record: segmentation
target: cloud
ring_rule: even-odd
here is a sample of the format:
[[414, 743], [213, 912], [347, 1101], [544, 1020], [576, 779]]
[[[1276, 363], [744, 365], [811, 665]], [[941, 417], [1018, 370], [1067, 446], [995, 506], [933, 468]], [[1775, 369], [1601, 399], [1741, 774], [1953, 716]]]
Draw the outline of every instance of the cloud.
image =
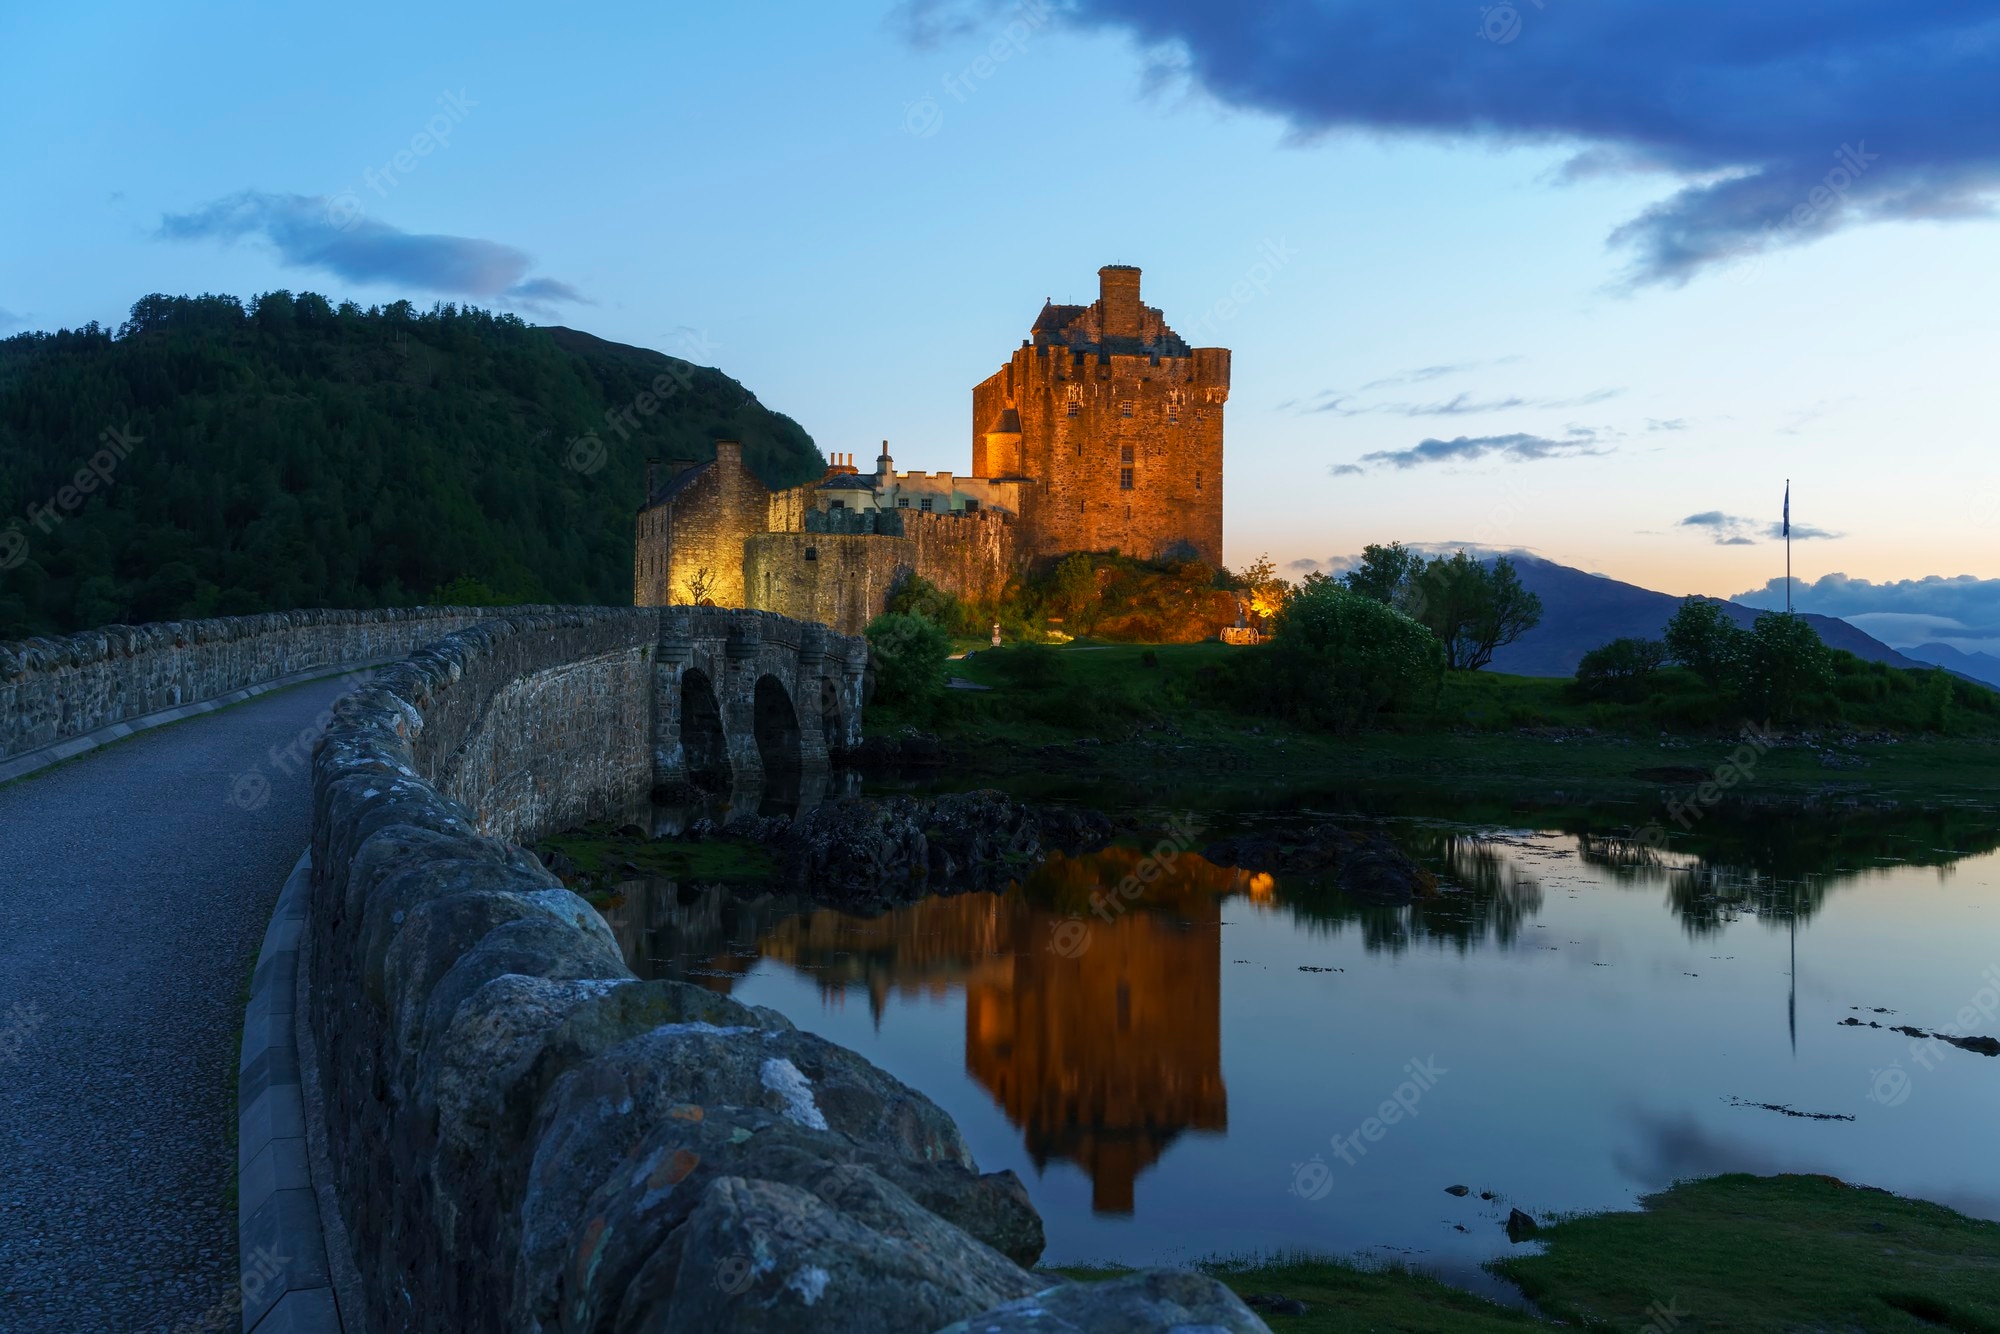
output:
[[1410, 418], [1427, 417], [1456, 417], [1525, 409], [1563, 410], [1599, 404], [1623, 393], [1622, 389], [1600, 389], [1574, 398], [1531, 398], [1517, 395], [1483, 399], [1476, 398], [1469, 392], [1462, 392], [1448, 399], [1424, 403], [1393, 403], [1354, 407], [1347, 406], [1353, 396], [1322, 394], [1326, 401], [1307, 409], [1306, 413], [1331, 413], [1345, 417], [1373, 414], [1397, 415]]
[[1360, 392], [1431, 382], [1438, 379], [1521, 362], [1526, 358], [1516, 354], [1488, 360], [1428, 366], [1395, 373], [1363, 385]]
[[[1739, 546], [1757, 544], [1759, 539], [1782, 540], [1784, 535], [1782, 522], [1766, 522], [1713, 510], [1690, 515], [1679, 521], [1677, 526], [1708, 531], [1718, 545]], [[1843, 534], [1794, 522], [1790, 527], [1793, 540], [1839, 540]]]
[[25, 327], [27, 320], [4, 307], [0, 307], [0, 334], [16, 328]]
[[1365, 471], [1365, 465], [1386, 466], [1401, 470], [1429, 464], [1470, 462], [1494, 456], [1510, 462], [1529, 462], [1555, 458], [1595, 456], [1611, 452], [1599, 447], [1600, 433], [1583, 428], [1572, 428], [1567, 438], [1557, 439], [1522, 433], [1476, 437], [1461, 436], [1451, 440], [1428, 438], [1407, 449], [1375, 452], [1362, 456], [1358, 464], [1337, 465], [1330, 470], [1334, 476], [1353, 475]]
[[1684, 419], [1661, 419], [1647, 418], [1647, 429], [1652, 432], [1679, 432], [1688, 429], [1688, 422]]
[[[1610, 243], [1630, 256], [1629, 281], [1679, 285], [1717, 262], [1814, 241], [1858, 224], [1991, 216], [2000, 185], [2000, 22], [1989, 4], [1867, 0], [1626, 0], [1622, 3], [1495, 4], [1483, 11], [1459, 0], [1279, 0], [1223, 5], [1210, 0], [1068, 0], [1064, 11], [1075, 26], [1123, 33], [1224, 104], [1279, 116], [1301, 140], [1342, 131], [1387, 131], [1462, 142], [1574, 146], [1568, 180], [1603, 174], [1666, 173], [1675, 183], [1662, 198], [1611, 232]], [[980, 0], [928, 0], [917, 7], [933, 15], [980, 8]]]
[[163, 215], [158, 234], [164, 239], [237, 241], [253, 237], [269, 243], [286, 265], [320, 271], [343, 279], [502, 302], [544, 313], [553, 303], [587, 301], [571, 286], [552, 278], [527, 276], [533, 260], [524, 251], [498, 242], [458, 236], [410, 233], [361, 214], [346, 199], [246, 191], [217, 200], [191, 213]]
[[[2000, 638], [2000, 579], [1983, 579], [1972, 576], [1935, 576], [1880, 584], [1835, 572], [1815, 580], [1795, 580], [1791, 591], [1796, 608], [1880, 627], [1869, 631], [1900, 647], [1935, 639], [1958, 641], [1984, 641]], [[1782, 608], [1785, 604], [1785, 582], [1776, 577], [1760, 588], [1739, 595], [1733, 600], [1761, 608]]]

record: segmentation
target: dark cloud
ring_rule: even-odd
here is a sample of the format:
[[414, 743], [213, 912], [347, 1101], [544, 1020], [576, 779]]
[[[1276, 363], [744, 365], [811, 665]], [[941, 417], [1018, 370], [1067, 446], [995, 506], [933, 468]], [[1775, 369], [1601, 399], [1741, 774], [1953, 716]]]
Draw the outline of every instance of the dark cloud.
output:
[[[1791, 587], [1796, 609], [1848, 619], [1865, 618], [1896, 637], [1888, 642], [1905, 645], [1930, 639], [1985, 640], [2000, 638], [2000, 579], [1983, 579], [1972, 576], [1930, 576], [1920, 579], [1879, 583], [1834, 572], [1815, 580], [1796, 580]], [[1746, 605], [1781, 609], [1785, 604], [1785, 581], [1779, 578], [1733, 599]]]
[[24, 318], [3, 307], [0, 307], [0, 334], [24, 326], [27, 322]]
[[[1767, 522], [1729, 514], [1721, 511], [1708, 511], [1691, 515], [1679, 521], [1677, 526], [1707, 531], [1718, 545], [1736, 546], [1755, 545], [1761, 540], [1783, 540], [1784, 531], [1782, 522]], [[1795, 540], [1837, 540], [1845, 535], [1795, 522], [1791, 526], [1791, 537]]]
[[511, 303], [532, 310], [546, 310], [552, 303], [585, 301], [570, 285], [545, 277], [528, 277], [532, 257], [515, 247], [477, 238], [411, 233], [360, 214], [348, 199], [245, 191], [184, 214], [164, 215], [158, 233], [164, 239], [235, 241], [253, 237], [268, 242], [286, 265], [316, 270], [347, 280]]
[[1599, 447], [1599, 433], [1581, 428], [1573, 428], [1564, 440], [1522, 433], [1476, 437], [1461, 436], [1451, 440], [1429, 438], [1407, 449], [1375, 452], [1362, 456], [1358, 464], [1337, 465], [1330, 470], [1334, 476], [1362, 473], [1368, 465], [1405, 469], [1430, 464], [1471, 462], [1494, 456], [1510, 462], [1528, 462], [1556, 458], [1602, 455], [1611, 451]]
[[[2000, 185], [2000, 21], [1991, 4], [1957, 0], [1772, 0], [1625, 0], [1621, 3], [1496, 3], [1482, 10], [1467, 0], [1270, 0], [1230, 5], [1208, 0], [1065, 0], [1063, 9], [1077, 26], [1123, 32], [1224, 103], [1282, 116], [1302, 138], [1344, 130], [1383, 130], [1457, 140], [1576, 146], [1567, 177], [1639, 172], [1668, 173], [1679, 184], [1613, 233], [1611, 241], [1630, 255], [1632, 282], [1681, 284], [1711, 264], [1815, 239], [1863, 223], [1990, 216]], [[928, 0], [916, 6], [932, 17], [992, 6]]]

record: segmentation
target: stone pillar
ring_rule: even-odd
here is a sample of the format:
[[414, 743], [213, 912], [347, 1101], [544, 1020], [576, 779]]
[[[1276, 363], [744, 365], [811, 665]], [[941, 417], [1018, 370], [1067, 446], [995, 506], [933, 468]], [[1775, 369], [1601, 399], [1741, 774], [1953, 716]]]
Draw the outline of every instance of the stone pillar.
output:
[[723, 646], [722, 667], [726, 679], [715, 681], [733, 778], [740, 784], [753, 775], [762, 778], [763, 765], [755, 734], [755, 686], [761, 670], [763, 643], [762, 628], [758, 613], [733, 615]]
[[653, 785], [657, 787], [686, 779], [688, 771], [681, 729], [680, 707], [682, 674], [693, 659], [693, 642], [686, 611], [666, 610], [662, 615], [655, 657], [653, 680]]

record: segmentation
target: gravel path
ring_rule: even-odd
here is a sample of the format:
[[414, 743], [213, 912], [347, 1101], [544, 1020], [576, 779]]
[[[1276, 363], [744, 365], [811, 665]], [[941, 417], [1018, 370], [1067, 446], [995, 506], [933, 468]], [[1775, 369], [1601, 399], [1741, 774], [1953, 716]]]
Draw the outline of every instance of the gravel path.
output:
[[238, 1329], [236, 1308], [235, 1077], [247, 981], [277, 894], [308, 837], [310, 744], [329, 704], [356, 682], [339, 678], [314, 682], [141, 735], [0, 789], [0, 1329], [14, 1334]]

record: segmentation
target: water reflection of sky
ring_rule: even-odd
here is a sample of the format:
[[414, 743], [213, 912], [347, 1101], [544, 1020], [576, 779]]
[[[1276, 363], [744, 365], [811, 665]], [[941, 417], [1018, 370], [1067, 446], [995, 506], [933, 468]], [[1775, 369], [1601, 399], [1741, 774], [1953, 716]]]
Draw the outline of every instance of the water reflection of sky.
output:
[[[611, 916], [644, 972], [685, 977], [778, 1010], [922, 1089], [957, 1119], [983, 1168], [1018, 1170], [1047, 1221], [1051, 1260], [1155, 1261], [1286, 1248], [1398, 1255], [1461, 1274], [1507, 1245], [1499, 1223], [1512, 1205], [1534, 1212], [1614, 1207], [1679, 1178], [1732, 1171], [1820, 1171], [2000, 1218], [2000, 1162], [1986, 1151], [2000, 1107], [2000, 1060], [1948, 1049], [1925, 1065], [1891, 1024], [1955, 1030], [1965, 1006], [1995, 1005], [2000, 973], [2000, 854], [1982, 853], [1939, 868], [1888, 866], [1789, 876], [1637, 851], [1571, 834], [1444, 831], [1412, 826], [1401, 835], [1457, 889], [1411, 909], [1358, 908], [1334, 892], [1243, 876], [1187, 856], [1129, 912], [1089, 917], [1089, 890], [1131, 872], [1135, 852], [1064, 862], [1012, 893], [937, 899], [864, 920], [783, 900], [638, 887]], [[1399, 1088], [1412, 1110], [1371, 1140], [1364, 1129]], [[1855, 1117], [1851, 1122], [1796, 1119], [1744, 1103]], [[1406, 1086], [1411, 1061], [1434, 1063], [1435, 1087]], [[1970, 1031], [2000, 1035], [2000, 1018], [1982, 1017]], [[1884, 1029], [1841, 1027], [1853, 1015]]]

